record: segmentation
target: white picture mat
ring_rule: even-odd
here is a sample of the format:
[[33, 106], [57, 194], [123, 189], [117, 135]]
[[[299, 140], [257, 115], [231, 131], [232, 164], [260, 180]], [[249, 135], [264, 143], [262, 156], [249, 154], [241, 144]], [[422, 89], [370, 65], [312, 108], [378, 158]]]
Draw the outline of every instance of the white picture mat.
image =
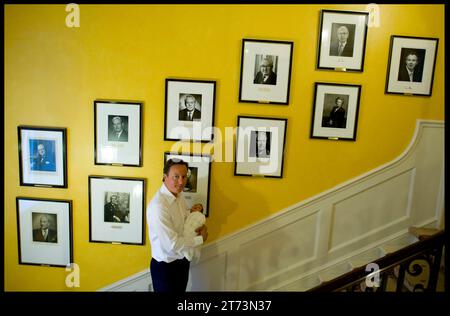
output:
[[[56, 265], [66, 266], [70, 264], [70, 251], [71, 247], [70, 230], [70, 204], [66, 202], [47, 201], [19, 199], [18, 203], [19, 211], [19, 222], [21, 261], [24, 263]], [[57, 218], [57, 243], [43, 242], [34, 242], [33, 237], [32, 212], [39, 213], [56, 214]]]
[[[431, 90], [434, 62], [437, 42], [434, 40], [430, 40], [407, 38], [396, 37], [393, 42], [389, 75], [388, 90], [389, 92], [408, 93], [429, 94]], [[398, 72], [400, 65], [402, 48], [408, 48], [425, 49], [425, 59], [423, 67], [422, 82], [416, 82], [398, 81]]]
[[[284, 140], [286, 124], [286, 120], [277, 120], [253, 118], [247, 118], [239, 117], [238, 130], [236, 164], [236, 173], [239, 174], [264, 175], [271, 176], [281, 176], [283, 158]], [[271, 143], [270, 158], [263, 158], [249, 157], [251, 133], [253, 131], [262, 131], [271, 132]]]
[[[108, 103], [96, 102], [97, 120], [96, 124], [97, 146], [97, 162], [102, 163], [111, 163], [124, 164], [139, 165], [140, 153], [140, 104]], [[128, 116], [128, 142], [122, 142], [108, 141], [108, 133], [109, 115]]]
[[[64, 159], [63, 146], [63, 132], [55, 131], [21, 129], [21, 150], [22, 154], [21, 157], [23, 180], [24, 183], [29, 183], [46, 185], [64, 185], [64, 167], [63, 163]], [[30, 139], [55, 140], [55, 159], [56, 171], [43, 171], [31, 170], [30, 157], [35, 153], [30, 153], [29, 143]]]
[[[90, 178], [91, 220], [91, 241], [117, 242], [136, 243], [142, 243], [143, 199], [143, 181], [136, 181], [112, 179]], [[130, 216], [130, 223], [113, 223], [104, 221], [104, 214], [105, 198], [106, 192], [122, 192], [130, 194], [130, 202], [129, 206]]]
[[[174, 81], [167, 81], [167, 85], [166, 124], [166, 138], [188, 140], [190, 139], [198, 141], [208, 141], [212, 140], [212, 132], [214, 105], [214, 90], [215, 84], [208, 82]], [[202, 94], [201, 115], [201, 120], [197, 121], [183, 121], [179, 120], [179, 114], [180, 106], [179, 102], [180, 94]]]
[[[366, 24], [366, 15], [347, 14], [324, 12], [323, 19], [321, 39], [320, 60], [319, 67], [336, 68], [361, 69], [362, 67], [364, 46], [365, 42]], [[355, 28], [353, 57], [337, 56], [330, 56], [329, 53], [330, 52], [331, 36], [337, 36], [334, 34], [330, 34], [333, 23], [351, 24], [355, 24]]]
[[[290, 70], [291, 52], [292, 44], [258, 42], [246, 41], [244, 47], [241, 89], [241, 100], [249, 100], [269, 102], [287, 102], [288, 98], [289, 76]], [[277, 72], [277, 80], [276, 85], [257, 84], [253, 83], [255, 78], [254, 70], [257, 55], [274, 55], [278, 57]]]
[[[318, 85], [317, 88], [315, 103], [314, 123], [313, 135], [319, 137], [353, 138], [355, 126], [356, 114], [358, 102], [358, 93], [359, 89], [356, 87], [349, 87], [326, 85]], [[346, 128], [342, 128], [322, 127], [322, 122], [324, 106], [324, 101], [325, 94], [343, 94], [349, 96], [347, 110], [347, 119]]]
[[203, 213], [206, 215], [209, 208], [208, 202], [209, 182], [209, 173], [210, 169], [211, 157], [209, 156], [195, 156], [175, 154], [166, 154], [166, 161], [173, 158], [180, 159], [188, 163], [189, 167], [197, 167], [197, 192], [184, 192], [182, 193], [186, 201], [189, 208], [193, 205], [199, 203], [203, 205]]

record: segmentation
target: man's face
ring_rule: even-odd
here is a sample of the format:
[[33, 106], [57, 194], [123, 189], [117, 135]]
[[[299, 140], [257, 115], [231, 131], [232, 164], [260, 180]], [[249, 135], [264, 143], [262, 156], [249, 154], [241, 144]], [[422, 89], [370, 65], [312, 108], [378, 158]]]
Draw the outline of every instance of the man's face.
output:
[[342, 27], [338, 29], [337, 33], [339, 42], [341, 42], [343, 43], [347, 41], [349, 33], [346, 27]]
[[189, 111], [190, 111], [194, 110], [195, 104], [195, 99], [191, 97], [189, 97], [185, 99], [185, 103], [186, 107], [188, 110]]
[[117, 197], [115, 196], [111, 196], [111, 203], [113, 204], [117, 204]]
[[408, 69], [412, 70], [416, 67], [417, 63], [417, 56], [415, 55], [408, 55], [406, 59], [406, 64]]
[[114, 120], [113, 118], [113, 125], [114, 131], [118, 133], [119, 132], [122, 130], [122, 123], [120, 119], [119, 118], [115, 118]]
[[336, 100], [336, 105], [339, 107], [341, 107], [343, 103], [343, 100], [339, 99]]
[[187, 178], [188, 172], [188, 168], [184, 165], [173, 165], [170, 169], [168, 175], [164, 174], [164, 182], [169, 191], [174, 194], [177, 194], [183, 191], [184, 187], [186, 184], [188, 177]]
[[49, 227], [49, 223], [47, 218], [44, 216], [40, 218], [40, 225], [41, 229], [47, 229]]
[[265, 132], [258, 132], [258, 137], [257, 144], [258, 150], [265, 150], [266, 148], [267, 136]]
[[262, 74], [265, 75], [269, 75], [272, 69], [272, 65], [267, 60], [263, 60], [263, 61], [260, 66]]
[[45, 153], [45, 149], [43, 145], [41, 144], [39, 145], [37, 146], [39, 147], [37, 147], [39, 155], [43, 156]]

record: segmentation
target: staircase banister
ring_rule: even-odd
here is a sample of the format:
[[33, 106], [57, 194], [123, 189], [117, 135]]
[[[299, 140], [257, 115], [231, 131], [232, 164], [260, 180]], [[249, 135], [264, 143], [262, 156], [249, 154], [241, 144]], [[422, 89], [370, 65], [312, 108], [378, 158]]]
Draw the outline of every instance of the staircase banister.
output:
[[[378, 265], [380, 273], [414, 257], [426, 250], [432, 249], [438, 246], [443, 246], [445, 239], [445, 231], [442, 230], [427, 238], [407, 246], [394, 252], [390, 253], [372, 262]], [[317, 286], [308, 290], [307, 292], [329, 292], [338, 290], [346, 287], [351, 284], [357, 283], [358, 281], [362, 281], [370, 275], [373, 271], [366, 271], [366, 266], [361, 266], [338, 277], [329, 281], [324, 282]]]

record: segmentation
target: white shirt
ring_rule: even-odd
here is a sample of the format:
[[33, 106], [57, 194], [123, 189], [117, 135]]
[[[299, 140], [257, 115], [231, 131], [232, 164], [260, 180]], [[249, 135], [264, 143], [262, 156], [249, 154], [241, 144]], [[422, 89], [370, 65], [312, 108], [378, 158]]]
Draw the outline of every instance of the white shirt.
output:
[[413, 71], [410, 71], [406, 66], [407, 73], [408, 71], [409, 78], [412, 83], [413, 80]]
[[152, 199], [147, 208], [147, 220], [149, 232], [149, 238], [151, 245], [152, 253], [152, 257], [159, 262], [163, 261], [169, 263], [175, 260], [183, 258], [185, 251], [203, 243], [203, 236], [183, 236], [184, 224], [188, 215], [190, 213], [182, 192], [176, 197], [171, 193], [163, 183], [159, 190]]

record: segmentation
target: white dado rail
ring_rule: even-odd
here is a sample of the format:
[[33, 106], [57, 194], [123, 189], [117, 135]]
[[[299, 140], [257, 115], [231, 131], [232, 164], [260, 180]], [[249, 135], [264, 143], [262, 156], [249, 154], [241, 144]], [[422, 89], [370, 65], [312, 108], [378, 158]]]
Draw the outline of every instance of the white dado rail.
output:
[[[355, 262], [369, 262], [383, 255], [382, 246], [392, 241], [409, 242], [408, 227], [415, 226], [437, 227], [443, 225], [444, 197], [444, 122], [418, 120], [413, 138], [407, 149], [395, 160], [313, 197], [282, 210], [276, 214], [203, 247], [201, 261], [196, 265], [192, 265], [188, 291], [230, 291], [263, 290], [302, 291], [319, 284], [321, 280], [328, 279], [350, 270]], [[152, 287], [148, 269], [99, 290], [101, 291], [145, 291]]]

